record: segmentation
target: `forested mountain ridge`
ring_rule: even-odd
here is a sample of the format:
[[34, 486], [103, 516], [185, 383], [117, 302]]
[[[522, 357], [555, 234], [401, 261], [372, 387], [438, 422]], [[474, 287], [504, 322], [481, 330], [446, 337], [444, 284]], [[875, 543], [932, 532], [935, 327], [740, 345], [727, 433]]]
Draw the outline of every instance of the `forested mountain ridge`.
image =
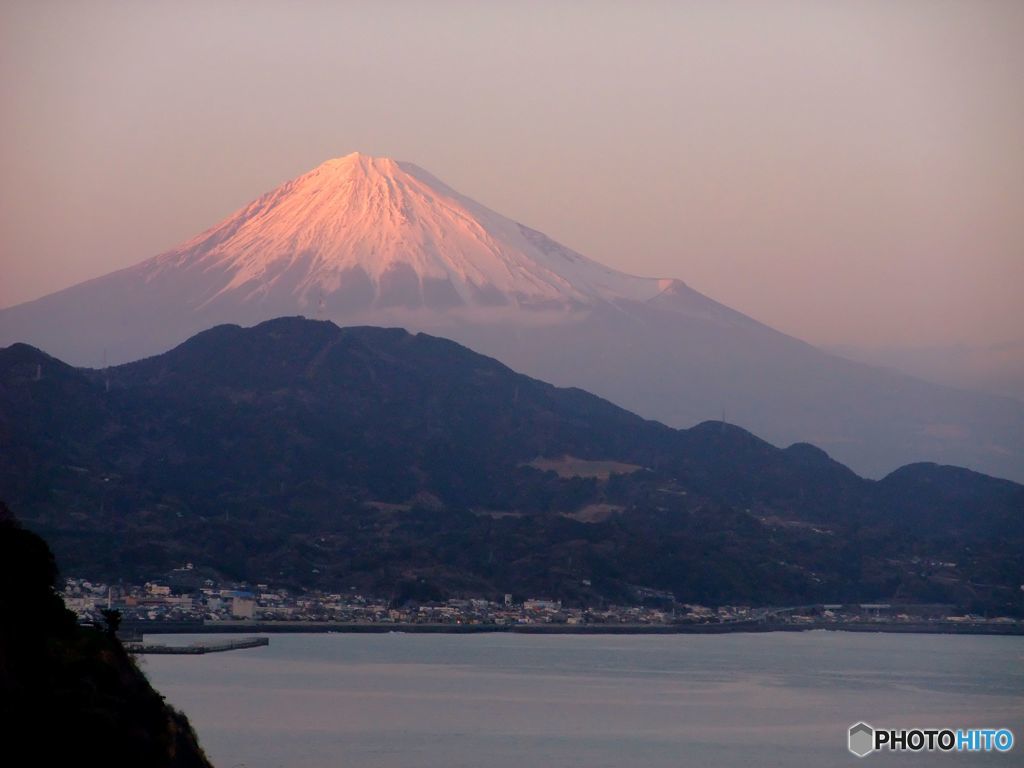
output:
[[188, 561], [217, 574], [252, 581], [365, 589], [389, 593], [408, 583], [425, 584], [439, 594], [543, 593], [582, 603], [635, 600], [638, 586], [670, 591], [682, 602], [763, 602], [892, 598], [960, 602], [1018, 611], [1024, 537], [1024, 486], [951, 467], [912, 464], [877, 482], [861, 478], [814, 447], [800, 443], [780, 450], [736, 426], [712, 421], [681, 431], [648, 421], [578, 389], [562, 389], [534, 380], [446, 339], [372, 327], [340, 328], [330, 323], [283, 317], [251, 328], [218, 325], [162, 355], [104, 370], [76, 369], [20, 343], [0, 351], [0, 495], [17, 504], [29, 525], [48, 536], [69, 571], [132, 579], [153, 577]]

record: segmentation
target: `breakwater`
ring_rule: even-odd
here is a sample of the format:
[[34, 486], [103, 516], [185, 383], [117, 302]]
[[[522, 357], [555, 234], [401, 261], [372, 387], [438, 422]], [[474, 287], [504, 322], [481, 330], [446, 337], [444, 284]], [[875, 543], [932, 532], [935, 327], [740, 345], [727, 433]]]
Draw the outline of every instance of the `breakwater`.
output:
[[137, 643], [131, 642], [125, 644], [125, 648], [134, 654], [197, 655], [268, 646], [269, 638], [261, 637], [215, 643], [208, 642], [191, 644], [186, 646], [159, 644]]

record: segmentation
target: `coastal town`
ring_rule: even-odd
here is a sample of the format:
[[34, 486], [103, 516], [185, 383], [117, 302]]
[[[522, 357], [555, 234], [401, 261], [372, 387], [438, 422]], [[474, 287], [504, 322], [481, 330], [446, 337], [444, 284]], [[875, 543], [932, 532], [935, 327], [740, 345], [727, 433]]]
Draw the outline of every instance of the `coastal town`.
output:
[[545, 597], [518, 598], [506, 593], [501, 601], [473, 598], [416, 603], [362, 595], [308, 591], [299, 593], [262, 584], [217, 584], [207, 579], [200, 588], [181, 589], [153, 581], [140, 585], [105, 584], [81, 578], [67, 578], [62, 593], [66, 606], [83, 622], [99, 621], [103, 610], [118, 610], [125, 625], [144, 631], [249, 631], [260, 628], [287, 628], [291, 631], [419, 629], [445, 631], [476, 631], [535, 628], [539, 631], [717, 631], [830, 628], [887, 631], [970, 631], [1005, 634], [1024, 634], [1024, 622], [1012, 617], [979, 615], [945, 604], [838, 603], [780, 607], [710, 606], [678, 603], [664, 595], [651, 596], [646, 605], [569, 606]]

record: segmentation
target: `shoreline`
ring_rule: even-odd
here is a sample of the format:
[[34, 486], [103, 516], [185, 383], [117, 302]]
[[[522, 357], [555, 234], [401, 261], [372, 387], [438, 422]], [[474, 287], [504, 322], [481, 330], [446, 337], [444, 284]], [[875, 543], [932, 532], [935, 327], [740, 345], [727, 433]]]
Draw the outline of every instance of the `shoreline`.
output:
[[817, 630], [865, 633], [1024, 636], [1024, 624], [925, 622], [890, 623], [878, 622], [818, 622], [803, 624], [775, 622], [737, 622], [733, 623], [660, 625], [592, 624], [582, 625], [548, 624], [497, 625], [481, 624], [408, 624], [282, 621], [266, 622], [247, 621], [201, 622], [126, 622], [122, 624], [121, 630], [126, 633], [145, 635], [166, 634], [245, 634], [324, 633], [373, 634], [399, 633], [418, 634], [478, 634], [482, 633], [604, 635], [724, 634], [741, 633], [798, 632]]

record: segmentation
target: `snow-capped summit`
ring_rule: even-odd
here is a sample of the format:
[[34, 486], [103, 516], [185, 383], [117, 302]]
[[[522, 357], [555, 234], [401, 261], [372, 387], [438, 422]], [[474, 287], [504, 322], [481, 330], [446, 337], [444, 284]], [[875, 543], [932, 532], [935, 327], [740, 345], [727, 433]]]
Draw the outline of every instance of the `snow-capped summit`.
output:
[[159, 352], [203, 329], [222, 322], [252, 323], [283, 315], [308, 315], [347, 324], [400, 325], [459, 338], [458, 328], [499, 324], [513, 327], [581, 320], [594, 308], [652, 303], [683, 316], [699, 316], [717, 323], [755, 323], [674, 280], [632, 276], [604, 266], [470, 199], [414, 164], [356, 153], [330, 160], [264, 194], [209, 229], [177, 247], [135, 265], [16, 307], [0, 310], [0, 344], [27, 340], [69, 361], [84, 364], [118, 363]]
[[195, 272], [203, 274], [203, 285], [192, 298], [194, 308], [223, 301], [262, 301], [293, 308], [295, 312], [316, 308], [321, 301], [332, 308], [352, 310], [385, 307], [445, 310], [456, 307], [566, 308], [614, 298], [649, 299], [661, 291], [659, 280], [632, 277], [603, 266], [467, 198], [413, 164], [355, 153], [329, 161], [265, 194], [199, 236], [136, 267], [145, 280], [154, 280], [168, 272]]

